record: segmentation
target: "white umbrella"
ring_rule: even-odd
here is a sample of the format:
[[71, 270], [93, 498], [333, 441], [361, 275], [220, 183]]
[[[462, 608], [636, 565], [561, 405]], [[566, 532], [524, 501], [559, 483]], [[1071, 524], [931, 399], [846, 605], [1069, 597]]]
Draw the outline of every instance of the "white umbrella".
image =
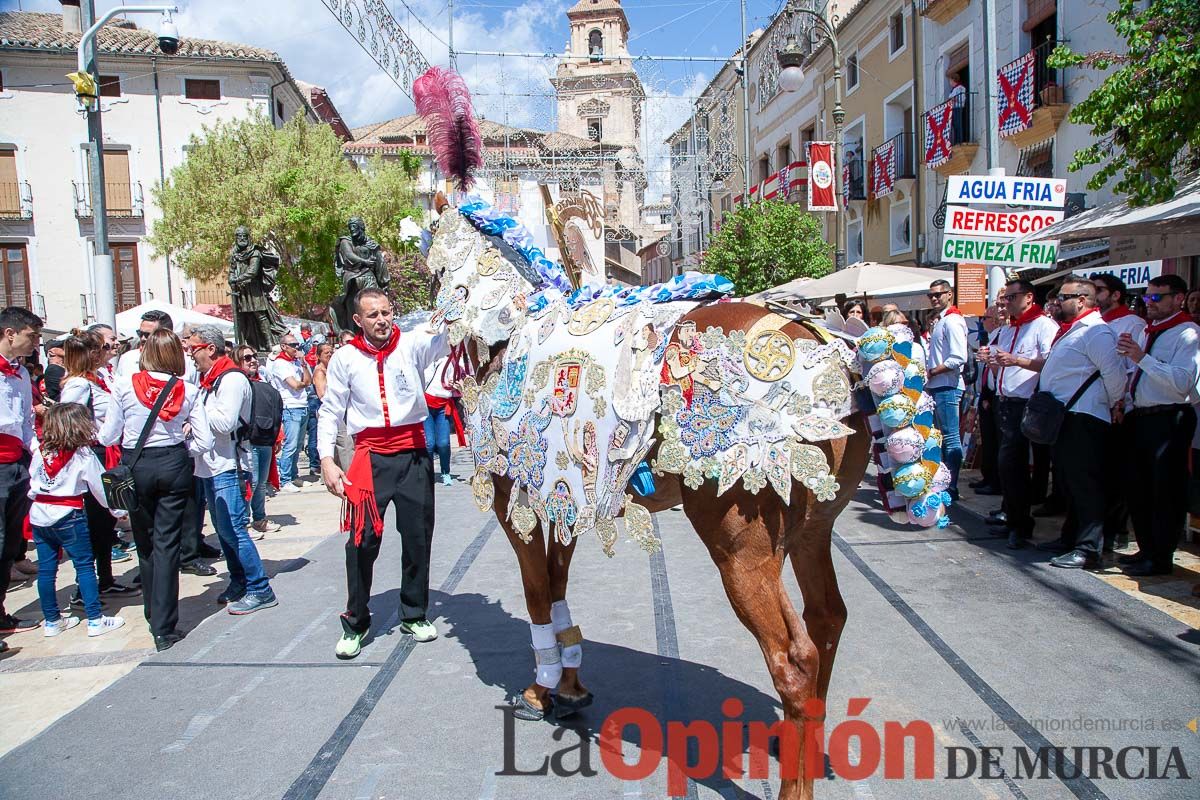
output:
[[233, 334], [233, 324], [227, 320], [193, 311], [161, 300], [150, 300], [116, 315], [117, 334], [122, 337], [135, 335], [140, 324], [142, 315], [149, 310], [162, 311], [171, 316], [175, 333], [182, 333], [185, 327], [192, 325], [213, 325], [231, 338]]
[[779, 302], [800, 299], [818, 299], [836, 296], [881, 298], [924, 292], [934, 280], [946, 280], [953, 286], [954, 275], [952, 271], [905, 266], [881, 264], [874, 262], [859, 262], [819, 279], [801, 278], [764, 291], [754, 297]]

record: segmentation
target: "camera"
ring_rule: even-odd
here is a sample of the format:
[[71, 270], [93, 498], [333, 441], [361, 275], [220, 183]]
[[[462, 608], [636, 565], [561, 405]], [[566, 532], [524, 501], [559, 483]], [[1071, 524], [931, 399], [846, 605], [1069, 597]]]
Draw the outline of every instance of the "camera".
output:
[[158, 43], [161, 51], [167, 55], [173, 55], [178, 52], [180, 41], [178, 30], [170, 16], [164, 16], [159, 28], [158, 37]]

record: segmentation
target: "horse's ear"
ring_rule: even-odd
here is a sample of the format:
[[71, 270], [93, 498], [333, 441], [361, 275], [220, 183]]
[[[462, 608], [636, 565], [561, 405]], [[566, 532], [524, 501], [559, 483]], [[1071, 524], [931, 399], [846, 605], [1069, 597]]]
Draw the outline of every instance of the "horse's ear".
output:
[[435, 211], [440, 215], [444, 209], [450, 205], [450, 203], [443, 192], [439, 190], [435, 195], [434, 206]]

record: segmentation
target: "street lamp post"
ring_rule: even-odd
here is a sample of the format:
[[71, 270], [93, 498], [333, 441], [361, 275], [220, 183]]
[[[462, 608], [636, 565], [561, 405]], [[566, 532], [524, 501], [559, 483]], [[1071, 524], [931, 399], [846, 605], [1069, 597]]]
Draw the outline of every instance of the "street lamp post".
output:
[[[784, 91], [792, 92], [802, 88], [804, 76], [803, 65], [807, 55], [797, 41], [792, 24], [795, 14], [810, 15], [814, 21], [814, 26], [828, 41], [832, 49], [833, 66], [834, 105], [832, 111], [834, 126], [834, 146], [835, 158], [834, 181], [835, 197], [844, 199], [843, 169], [838, 167], [844, 159], [843, 146], [843, 125], [845, 114], [843, 107], [843, 66], [840, 50], [833, 25], [821, 14], [812, 10], [798, 7], [790, 0], [787, 9], [789, 30], [788, 37], [777, 56], [780, 67], [779, 84]], [[836, 241], [835, 250], [835, 269], [840, 270], [846, 266], [847, 235], [846, 230], [846, 210], [844, 200], [835, 220]]]
[[179, 36], [169, 14], [178, 10], [176, 6], [158, 5], [118, 6], [95, 19], [93, 0], [81, 0], [81, 16], [85, 23], [92, 23], [82, 35], [77, 50], [77, 74], [91, 76], [96, 96], [89, 99], [87, 105], [89, 153], [89, 191], [91, 199], [95, 253], [93, 261], [95, 308], [97, 321], [115, 327], [115, 284], [112, 258], [108, 241], [107, 213], [103, 167], [103, 136], [99, 97], [99, 79], [94, 42], [95, 36], [105, 23], [119, 14], [158, 13], [165, 15], [158, 36], [160, 50], [169, 55], [177, 52]]

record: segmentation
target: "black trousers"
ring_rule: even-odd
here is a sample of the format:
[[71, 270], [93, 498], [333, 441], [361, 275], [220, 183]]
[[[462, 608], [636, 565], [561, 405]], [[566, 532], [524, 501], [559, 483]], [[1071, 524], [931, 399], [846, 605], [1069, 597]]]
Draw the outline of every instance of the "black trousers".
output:
[[[1030, 443], [1032, 458], [1032, 471], [1030, 497], [1031, 504], [1057, 501], [1061, 503], [1065, 502], [1057, 472], [1054, 468], [1051, 446], [1038, 444]], [[1052, 484], [1052, 474], [1054, 479]]]
[[998, 467], [1003, 498], [1003, 506], [1008, 518], [1008, 527], [1027, 539], [1032, 535], [1034, 521], [1030, 513], [1031, 500], [1030, 443], [1021, 431], [1021, 421], [1027, 401], [1023, 399], [1003, 398], [997, 400], [997, 427], [999, 431]]
[[20, 462], [0, 465], [0, 532], [2, 539], [0, 550], [0, 614], [5, 613], [4, 601], [9, 585], [12, 566], [25, 553], [24, 524], [31, 506], [31, 501], [28, 497], [30, 481], [28, 467], [31, 459], [25, 454]]
[[996, 404], [997, 398], [994, 391], [986, 389], [981, 390], [978, 415], [980, 432], [980, 468], [982, 480], [991, 487], [1000, 486], [998, 461], [999, 445], [999, 434], [996, 418]]
[[[130, 520], [138, 554], [143, 594], [144, 613], [154, 636], [162, 636], [174, 631], [178, 622], [178, 608], [180, 541], [189, 498], [193, 493], [193, 462], [184, 445], [145, 448], [133, 471], [139, 508], [130, 512]], [[128, 459], [132, 451], [124, 450], [124, 458]]]
[[1106, 441], [1105, 464], [1106, 462], [1104, 497], [1106, 504], [1106, 510], [1104, 528], [1104, 541], [1106, 549], [1113, 547], [1117, 538], [1128, 535], [1129, 509], [1126, 497], [1125, 476], [1125, 468], [1132, 443], [1131, 431], [1132, 425], [1128, 421], [1111, 425]]
[[1168, 568], [1172, 563], [1173, 555], [1185, 527], [1188, 502], [1188, 455], [1196, 425], [1196, 413], [1190, 405], [1158, 406], [1146, 413], [1135, 408], [1127, 418], [1131, 436], [1126, 481], [1129, 512], [1139, 550], [1160, 569]]
[[[405, 620], [425, 618], [428, 605], [430, 552], [434, 523], [434, 502], [432, 461], [427, 450], [423, 449], [390, 455], [370, 454], [376, 502], [380, 519], [384, 519], [389, 504], [395, 504], [397, 532], [402, 540], [402, 575], [400, 595], [400, 617]], [[366, 632], [370, 627], [369, 602], [375, 562], [380, 552], [381, 538], [365, 520], [361, 544], [355, 545], [353, 532], [349, 536], [345, 547], [348, 591], [347, 611], [342, 615], [344, 628], [357, 633]]]
[[200, 558], [200, 547], [203, 542], [202, 532], [204, 516], [206, 508], [202, 481], [198, 478], [193, 478], [193, 489], [184, 516], [180, 542], [180, 564], [186, 564]]
[[[112, 548], [116, 543], [115, 527], [116, 521], [112, 514], [89, 493], [84, 496], [84, 507], [99, 586], [102, 589], [111, 586], [114, 582], [112, 567]], [[104, 464], [105, 452], [103, 447], [92, 447], [102, 466]]]
[[1074, 531], [1074, 549], [1099, 557], [1102, 551], [1106, 506], [1103, 500], [1106, 478], [1105, 446], [1108, 438], [1110, 424], [1088, 414], [1067, 412], [1053, 449], [1057, 478], [1061, 480], [1069, 521], [1068, 527]]

